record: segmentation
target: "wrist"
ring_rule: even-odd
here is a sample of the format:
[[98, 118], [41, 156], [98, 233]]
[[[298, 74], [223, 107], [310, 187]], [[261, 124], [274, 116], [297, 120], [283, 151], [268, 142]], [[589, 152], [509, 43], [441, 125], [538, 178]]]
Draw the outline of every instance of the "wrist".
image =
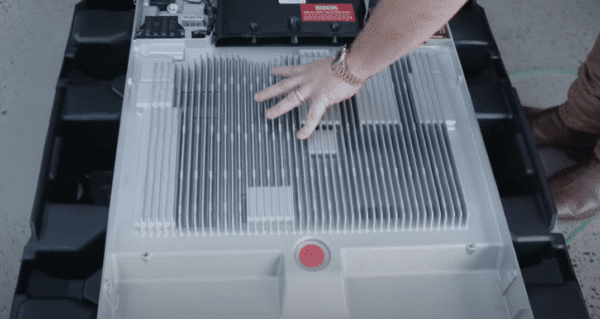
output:
[[[368, 80], [369, 76], [362, 78], [357, 77], [356, 74], [352, 73], [349, 67], [348, 60], [350, 56], [347, 46], [345, 46], [340, 50], [338, 51], [334, 58], [332, 62], [331, 68], [335, 75], [347, 83], [352, 85], [359, 86], [363, 84]], [[361, 75], [363, 73], [358, 73]]]
[[364, 60], [360, 55], [355, 52], [348, 52], [348, 55], [346, 61], [348, 67], [348, 71], [354, 76], [360, 80], [363, 81], [367, 79], [373, 75], [366, 67], [363, 62]]

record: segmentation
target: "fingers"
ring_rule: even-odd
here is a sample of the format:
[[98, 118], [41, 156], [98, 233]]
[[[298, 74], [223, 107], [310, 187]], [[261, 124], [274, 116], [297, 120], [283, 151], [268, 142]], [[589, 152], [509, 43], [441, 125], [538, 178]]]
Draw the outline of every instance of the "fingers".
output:
[[301, 65], [299, 66], [281, 66], [274, 68], [271, 70], [271, 74], [275, 76], [288, 77], [301, 74], [305, 71], [306, 67], [305, 65]]
[[[270, 119], [274, 119], [288, 112], [294, 108], [300, 106], [302, 102], [299, 97], [293, 90], [287, 97], [269, 109], [265, 113], [266, 117]], [[310, 95], [305, 86], [298, 89], [298, 93], [306, 100], [306, 96]]]
[[289, 91], [293, 88], [301, 84], [303, 79], [302, 77], [292, 77], [294, 78], [289, 78], [279, 82], [269, 87], [258, 93], [256, 93], [254, 97], [257, 102], [263, 102], [278, 96], [284, 94]]
[[321, 119], [325, 113], [329, 104], [327, 99], [321, 97], [312, 104], [309, 110], [306, 123], [302, 128], [297, 134], [297, 138], [304, 140], [310, 137], [316, 129]]

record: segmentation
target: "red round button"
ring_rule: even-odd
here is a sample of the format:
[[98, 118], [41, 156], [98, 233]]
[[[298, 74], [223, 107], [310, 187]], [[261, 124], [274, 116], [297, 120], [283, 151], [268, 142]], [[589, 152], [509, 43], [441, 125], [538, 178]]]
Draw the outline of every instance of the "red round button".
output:
[[301, 249], [299, 254], [299, 258], [302, 264], [307, 267], [314, 268], [319, 266], [324, 263], [325, 258], [325, 254], [322, 248], [317, 245], [310, 244], [305, 246]]

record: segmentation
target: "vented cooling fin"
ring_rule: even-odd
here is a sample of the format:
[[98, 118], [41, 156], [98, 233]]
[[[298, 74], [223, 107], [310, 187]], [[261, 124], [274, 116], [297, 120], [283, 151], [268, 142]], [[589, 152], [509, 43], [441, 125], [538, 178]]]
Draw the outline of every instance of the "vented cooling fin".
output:
[[307, 141], [296, 140], [295, 135], [306, 119], [307, 105], [303, 106], [275, 120], [266, 119], [263, 112], [278, 101], [255, 103], [252, 94], [278, 81], [268, 73], [274, 66], [303, 64], [321, 57], [317, 55], [288, 55], [269, 64], [251, 62], [243, 58], [219, 55], [204, 55], [189, 63], [172, 63], [158, 62], [140, 79], [147, 82], [149, 100], [137, 102], [152, 114], [147, 120], [151, 133], [147, 154], [147, 171], [140, 174], [147, 179], [141, 182], [140, 202], [144, 203], [137, 229], [147, 234], [234, 234], [299, 233], [452, 229], [465, 228], [468, 217], [448, 137], [435, 77], [439, 70], [439, 58], [430, 51], [410, 54], [370, 79], [358, 95], [329, 109], [314, 135]]

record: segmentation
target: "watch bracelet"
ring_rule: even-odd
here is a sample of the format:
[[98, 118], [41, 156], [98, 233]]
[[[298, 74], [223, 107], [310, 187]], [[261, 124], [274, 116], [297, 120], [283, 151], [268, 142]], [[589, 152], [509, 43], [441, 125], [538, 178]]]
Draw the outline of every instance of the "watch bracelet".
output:
[[336, 66], [332, 65], [332, 69], [336, 75], [344, 81], [352, 85], [356, 85], [356, 86], [364, 84], [368, 79], [368, 77], [365, 81], [359, 79], [351, 73], [348, 66], [347, 59], [349, 55], [349, 51], [347, 51], [343, 61], [341, 61], [341, 63]]

